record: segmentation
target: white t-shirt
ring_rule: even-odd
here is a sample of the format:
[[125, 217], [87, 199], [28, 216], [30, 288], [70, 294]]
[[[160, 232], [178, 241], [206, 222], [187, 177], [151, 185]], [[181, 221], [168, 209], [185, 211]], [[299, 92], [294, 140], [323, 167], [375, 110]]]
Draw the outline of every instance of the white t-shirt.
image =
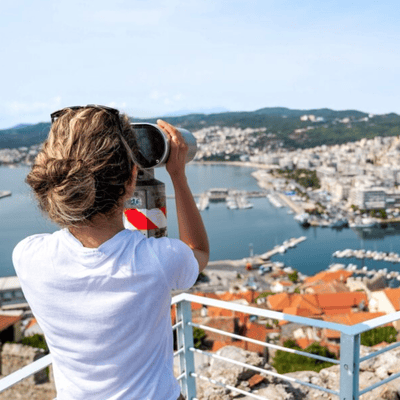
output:
[[199, 272], [198, 264], [191, 249], [180, 240], [164, 238], [145, 238], [141, 233], [125, 229], [95, 249], [84, 247], [66, 228], [51, 234], [38, 234], [26, 238], [15, 247], [13, 254], [13, 262], [25, 296], [45, 335], [51, 353], [58, 400], [176, 400], [180, 393], [180, 387], [173, 375], [173, 341], [170, 315], [171, 289], [189, 289], [195, 282]]

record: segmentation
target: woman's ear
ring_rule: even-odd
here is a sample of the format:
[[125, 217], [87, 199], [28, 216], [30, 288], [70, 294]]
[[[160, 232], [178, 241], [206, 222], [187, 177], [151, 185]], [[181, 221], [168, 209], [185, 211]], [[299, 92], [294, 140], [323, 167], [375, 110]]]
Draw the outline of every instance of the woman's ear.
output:
[[132, 170], [132, 181], [136, 184], [137, 175], [138, 173], [138, 169], [137, 165], [134, 165], [133, 169]]
[[126, 197], [128, 198], [132, 196], [134, 192], [136, 184], [137, 175], [138, 169], [136, 165], [135, 165], [132, 170], [132, 178], [130, 183], [126, 183]]

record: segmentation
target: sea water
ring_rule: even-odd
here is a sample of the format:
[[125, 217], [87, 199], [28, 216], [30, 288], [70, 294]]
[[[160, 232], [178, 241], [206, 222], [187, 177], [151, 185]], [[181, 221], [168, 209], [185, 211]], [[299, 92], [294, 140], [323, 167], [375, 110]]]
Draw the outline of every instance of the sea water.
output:
[[[211, 251], [210, 260], [239, 259], [249, 256], [251, 245], [255, 254], [262, 254], [292, 237], [306, 236], [307, 240], [282, 255], [276, 255], [271, 259], [281, 261], [305, 274], [310, 275], [326, 268], [333, 262], [352, 263], [360, 266], [364, 265], [371, 269], [399, 270], [399, 265], [382, 261], [364, 260], [348, 259], [336, 259], [331, 256], [336, 250], [365, 248], [370, 250], [400, 253], [400, 230], [374, 230], [361, 234], [350, 229], [335, 230], [328, 228], [302, 228], [287, 212], [288, 208], [276, 208], [270, 204], [267, 198], [250, 198], [249, 201], [255, 205], [252, 209], [238, 210], [229, 210], [224, 203], [210, 203], [210, 208], [201, 212], [209, 237]], [[36, 233], [53, 232], [59, 228], [46, 219], [37, 208], [34, 198], [24, 180], [30, 168], [26, 167], [9, 168], [0, 166], [0, 190], [12, 190], [12, 196], [0, 199], [0, 276], [8, 276], [15, 275], [11, 257], [14, 246], [25, 237]], [[225, 188], [251, 191], [260, 190], [255, 179], [251, 176], [252, 168], [223, 165], [190, 164], [186, 167], [188, 180], [194, 194], [199, 194], [211, 188]], [[167, 198], [168, 237], [179, 237], [174, 199]], [[166, 183], [166, 195], [173, 195], [172, 184], [165, 169], [160, 167], [155, 173], [156, 178]]]

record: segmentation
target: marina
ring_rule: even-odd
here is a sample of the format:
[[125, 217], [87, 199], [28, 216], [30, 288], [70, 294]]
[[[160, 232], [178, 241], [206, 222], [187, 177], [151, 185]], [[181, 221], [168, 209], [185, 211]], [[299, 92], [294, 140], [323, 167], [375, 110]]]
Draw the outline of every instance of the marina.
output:
[[[331, 255], [339, 249], [356, 249], [400, 253], [400, 225], [389, 224], [387, 228], [349, 229], [331, 229], [310, 226], [306, 228], [293, 219], [294, 215], [288, 215], [288, 207], [275, 208], [266, 197], [269, 191], [263, 191], [258, 199], [248, 194], [261, 192], [256, 180], [249, 173], [249, 169], [222, 165], [188, 165], [187, 170], [188, 177], [193, 193], [205, 193], [211, 188], [235, 188], [246, 191], [246, 196], [254, 206], [251, 210], [231, 210], [227, 208], [226, 199], [210, 203], [208, 209], [202, 213], [211, 246], [210, 260], [214, 262], [218, 260], [241, 260], [249, 255], [249, 243], [253, 244], [254, 254], [263, 254], [269, 250], [273, 250], [270, 261], [280, 261], [306, 275], [314, 274], [324, 269], [334, 261], [357, 264], [359, 269], [366, 265], [370, 271], [385, 268], [399, 270], [399, 264], [376, 260], [372, 258], [359, 259], [355, 258], [335, 259]], [[0, 215], [1, 230], [0, 245], [1, 262], [0, 276], [15, 275], [11, 258], [12, 250], [19, 241], [32, 234], [54, 232], [60, 228], [45, 219], [30, 197], [29, 187], [23, 182], [30, 168], [24, 167], [14, 168], [0, 167], [0, 187], [12, 191], [12, 197], [6, 197], [1, 200]], [[172, 196], [168, 196], [167, 204], [168, 226], [168, 237], [179, 238], [176, 209]], [[156, 178], [165, 183], [167, 195], [173, 194], [173, 186], [165, 169], [156, 169]], [[284, 248], [278, 249], [288, 238], [306, 236], [307, 240], [298, 245], [283, 252]], [[298, 205], [295, 197], [285, 195], [288, 199]], [[195, 200], [200, 201], [199, 195]]]
[[209, 208], [210, 202], [226, 202], [227, 208], [232, 210], [241, 209], [248, 209], [253, 208], [254, 205], [248, 201], [248, 197], [264, 197], [266, 194], [263, 192], [239, 190], [235, 189], [218, 188], [214, 188], [195, 196], [200, 199], [197, 203], [198, 210], [203, 211]]
[[336, 258], [347, 258], [368, 259], [372, 259], [378, 261], [385, 261], [395, 263], [400, 263], [400, 255], [396, 253], [392, 252], [387, 253], [382, 251], [375, 251], [360, 249], [358, 250], [346, 249], [344, 250], [337, 250], [331, 255]]

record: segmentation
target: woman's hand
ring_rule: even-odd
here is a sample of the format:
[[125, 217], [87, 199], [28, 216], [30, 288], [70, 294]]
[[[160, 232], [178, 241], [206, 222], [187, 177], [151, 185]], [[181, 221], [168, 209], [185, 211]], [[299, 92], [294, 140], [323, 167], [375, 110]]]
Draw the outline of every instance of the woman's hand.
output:
[[175, 127], [168, 123], [164, 121], [159, 119], [157, 123], [163, 130], [168, 136], [170, 140], [170, 152], [168, 160], [166, 164], [166, 169], [172, 178], [174, 176], [184, 175], [185, 171], [186, 160], [188, 151], [188, 146], [185, 142], [180, 132]]
[[170, 153], [169, 158], [166, 164], [166, 168], [171, 177], [174, 188], [179, 232], [179, 238], [192, 249], [195, 257], [199, 265], [199, 271], [202, 271], [207, 265], [209, 258], [209, 246], [207, 234], [201, 217], [188, 184], [185, 173], [186, 158], [188, 151], [188, 147], [181, 134], [176, 128], [162, 120], [158, 120], [157, 123], [167, 134], [170, 139]]

